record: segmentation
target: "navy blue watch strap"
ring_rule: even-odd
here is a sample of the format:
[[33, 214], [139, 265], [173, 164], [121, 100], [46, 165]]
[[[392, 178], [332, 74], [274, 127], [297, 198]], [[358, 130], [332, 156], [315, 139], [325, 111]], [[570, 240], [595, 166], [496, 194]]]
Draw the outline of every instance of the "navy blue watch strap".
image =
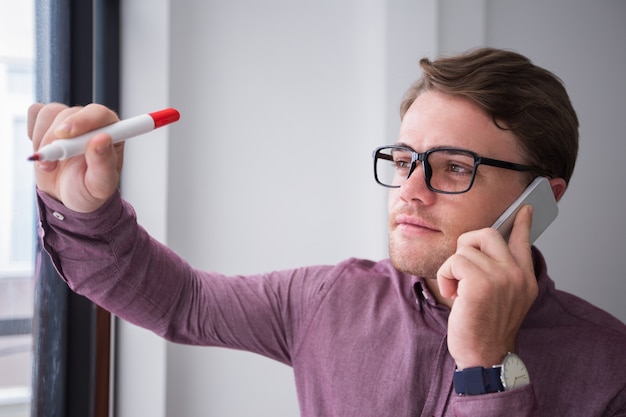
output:
[[477, 395], [504, 391], [504, 387], [501, 381], [501, 367], [486, 368], [480, 367], [468, 368], [461, 371], [457, 370], [454, 373], [454, 383], [456, 393], [462, 395]]

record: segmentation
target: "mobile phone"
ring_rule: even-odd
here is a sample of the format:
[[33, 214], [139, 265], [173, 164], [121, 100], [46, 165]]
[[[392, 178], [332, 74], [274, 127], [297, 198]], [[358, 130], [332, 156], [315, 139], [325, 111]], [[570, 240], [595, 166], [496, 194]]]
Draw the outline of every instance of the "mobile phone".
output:
[[530, 235], [531, 245], [556, 218], [558, 214], [558, 207], [548, 179], [544, 177], [537, 177], [494, 223], [492, 227], [498, 230], [507, 241], [511, 232], [516, 215], [523, 205], [530, 204], [533, 208], [533, 212], [532, 225]]

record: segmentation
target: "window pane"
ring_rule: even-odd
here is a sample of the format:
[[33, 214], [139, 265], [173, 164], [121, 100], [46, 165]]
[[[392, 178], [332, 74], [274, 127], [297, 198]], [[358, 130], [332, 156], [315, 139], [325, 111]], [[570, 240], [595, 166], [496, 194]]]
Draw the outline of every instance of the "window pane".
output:
[[32, 151], [26, 133], [26, 110], [34, 100], [34, 5], [31, 1], [20, 2], [0, 0], [0, 106], [0, 140], [4, 149], [0, 154], [0, 226], [0, 416], [15, 417], [25, 417], [30, 415], [32, 344], [31, 326], [33, 311], [33, 301], [34, 203], [32, 164], [25, 160]]
[[9, 232], [11, 236], [9, 260], [11, 264], [19, 265], [26, 271], [30, 271], [33, 264], [33, 246], [34, 220], [32, 214], [34, 210], [33, 181], [33, 171], [31, 163], [18, 163], [24, 161], [24, 156], [32, 152], [30, 141], [25, 138], [26, 126], [26, 120], [21, 118], [14, 120], [13, 124], [15, 136], [14, 141], [15, 145], [13, 156], [13, 161], [17, 162], [13, 168], [12, 200], [11, 227]]

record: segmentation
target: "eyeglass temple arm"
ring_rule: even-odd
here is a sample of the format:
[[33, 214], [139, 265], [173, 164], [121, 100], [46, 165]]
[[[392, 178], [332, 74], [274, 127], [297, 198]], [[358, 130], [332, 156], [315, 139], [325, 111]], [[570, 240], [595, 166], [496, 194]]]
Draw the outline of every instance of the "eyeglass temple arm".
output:
[[390, 161], [393, 161], [393, 159], [392, 155], [385, 154], [378, 151], [375, 153], [375, 157], [378, 158]]
[[504, 161], [483, 157], [479, 157], [477, 164], [481, 164], [486, 165], [493, 166], [506, 169], [525, 172], [529, 172], [533, 171], [539, 173], [543, 175], [547, 175], [542, 169], [525, 165]]

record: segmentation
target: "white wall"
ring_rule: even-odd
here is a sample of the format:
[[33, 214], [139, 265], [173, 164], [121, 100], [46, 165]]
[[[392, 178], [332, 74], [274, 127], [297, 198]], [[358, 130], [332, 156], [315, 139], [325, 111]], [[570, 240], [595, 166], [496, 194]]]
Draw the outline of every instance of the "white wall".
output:
[[[581, 155], [577, 173], [561, 207], [561, 216], [538, 243], [549, 258], [551, 271], [559, 286], [581, 295], [626, 320], [626, 308], [617, 301], [626, 291], [622, 250], [626, 236], [620, 217], [623, 206], [619, 156], [625, 152], [623, 117], [625, 86], [620, 69], [625, 67], [624, 32], [625, 3], [617, 0], [598, 2], [546, 1], [449, 1], [321, 0], [314, 2], [232, 0], [228, 1], [137, 0], [123, 3], [123, 113], [127, 116], [171, 105], [181, 109], [181, 121], [150, 138], [153, 151], [147, 159], [145, 141], [129, 142], [123, 185], [124, 195], [134, 203], [141, 222], [156, 236], [200, 268], [243, 274], [308, 264], [336, 262], [349, 256], [381, 258], [386, 255], [385, 192], [372, 183], [370, 150], [376, 145], [396, 141], [398, 105], [403, 90], [418, 76], [417, 63], [419, 57], [486, 44], [517, 49], [561, 76], [568, 86], [582, 122]], [[292, 416], [298, 414], [290, 368], [247, 353], [170, 344], [123, 322], [120, 326], [118, 416]], [[591, 71], [601, 71], [602, 76], [588, 77]]]
[[[169, 68], [170, 55], [169, 0], [134, 0], [121, 2], [122, 16], [121, 97], [122, 115], [127, 117], [152, 111], [170, 106], [169, 87], [170, 83]], [[114, 415], [118, 417], [145, 416], [164, 417], [166, 401], [166, 342], [152, 333], [122, 321], [117, 321], [116, 356], [114, 400], [115, 404]], [[125, 162], [122, 183], [123, 195], [133, 204], [143, 225], [160, 241], [166, 242], [168, 197], [167, 178], [169, 171], [167, 161], [169, 128], [165, 127], [150, 134], [150, 153], [146, 154], [147, 143], [126, 143]]]

